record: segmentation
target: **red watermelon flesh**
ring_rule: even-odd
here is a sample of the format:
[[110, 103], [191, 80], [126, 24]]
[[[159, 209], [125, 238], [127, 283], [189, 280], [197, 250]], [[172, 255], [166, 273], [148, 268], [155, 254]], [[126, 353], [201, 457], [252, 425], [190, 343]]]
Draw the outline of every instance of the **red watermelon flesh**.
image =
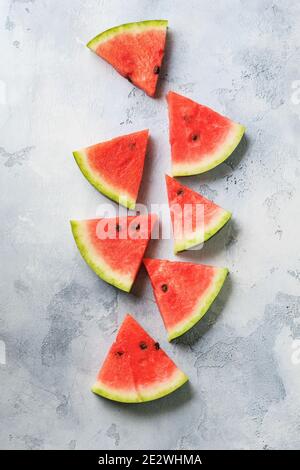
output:
[[135, 216], [95, 219], [76, 221], [71, 221], [73, 235], [79, 250], [81, 254], [87, 263], [96, 273], [101, 278], [107, 282], [129, 293], [136, 276], [149, 241], [151, 237], [151, 232], [158, 217], [153, 213], [148, 216], [144, 215]]
[[117, 137], [111, 140], [93, 145], [74, 152], [72, 152], [80, 169], [89, 182], [105, 195], [115, 201], [131, 209], [135, 207], [137, 197], [142, 177], [149, 133], [148, 129], [130, 134]]
[[98, 374], [96, 382], [92, 389], [94, 393], [109, 399], [122, 402], [135, 403], [148, 401], [160, 398], [172, 392], [185, 383], [188, 379], [186, 375], [180, 370], [161, 348], [159, 344], [143, 329], [133, 317], [126, 315], [117, 335], [116, 339], [109, 352]]
[[202, 318], [209, 308], [221, 289], [228, 273], [227, 268], [222, 268], [186, 262], [179, 262], [156, 259], [144, 259], [144, 263], [150, 278], [157, 304], [167, 330], [169, 341], [181, 335], [190, 329]]
[[172, 157], [172, 172], [173, 176], [187, 176], [202, 173], [218, 165], [229, 157], [240, 141], [245, 131], [243, 126], [218, 113], [213, 110], [190, 99], [171, 91], [167, 96], [169, 112], [169, 133]]
[[163, 20], [146, 21], [126, 24], [112, 28], [100, 34], [90, 41], [87, 46], [97, 54], [113, 66], [118, 72], [132, 83], [143, 90], [150, 96], [154, 96], [164, 53], [166, 39], [167, 21]]
[[[170, 176], [166, 175], [166, 181], [171, 219], [173, 227], [173, 232], [175, 244], [174, 249], [175, 253], [182, 251], [200, 244], [207, 240], [220, 230], [231, 217], [231, 213], [225, 210], [200, 194], [183, 185]], [[181, 221], [176, 214], [178, 214], [177, 207], [183, 215], [187, 207], [191, 210], [191, 222], [186, 221], [182, 227], [182, 232], [176, 230], [176, 223]], [[203, 217], [197, 220], [197, 204], [201, 209], [203, 206], [202, 213]], [[192, 229], [189, 233], [186, 228], [190, 225]]]

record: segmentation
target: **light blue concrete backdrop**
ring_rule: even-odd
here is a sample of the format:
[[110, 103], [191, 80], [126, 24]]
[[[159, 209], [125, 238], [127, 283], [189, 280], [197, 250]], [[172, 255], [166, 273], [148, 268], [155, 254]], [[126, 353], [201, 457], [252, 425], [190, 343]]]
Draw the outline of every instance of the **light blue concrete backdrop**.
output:
[[[300, 448], [300, 317], [299, 198], [300, 190], [299, 147], [300, 109], [300, 3], [296, 0], [188, 0], [67, 0], [0, 0], [0, 42], [1, 288], [0, 336], [2, 356], [0, 366], [0, 447], [35, 449], [105, 449]], [[202, 324], [175, 344], [168, 344], [145, 272], [141, 271], [132, 294], [127, 295], [100, 281], [81, 259], [70, 233], [69, 219], [94, 217], [105, 199], [86, 182], [74, 162], [71, 150], [124, 133], [149, 127], [152, 137], [140, 198], [142, 202], [165, 203], [164, 173], [171, 170], [165, 94], [169, 89], [176, 90], [229, 116], [247, 126], [247, 137], [228, 161], [209, 173], [183, 181], [233, 212], [233, 221], [200, 251], [181, 255], [180, 259], [228, 266], [232, 275]], [[190, 384], [164, 400], [137, 406], [120, 405], [97, 398], [89, 391], [97, 371], [124, 315], [128, 311], [135, 315], [190, 377]], [[123, 22], [166, 17], [170, 25], [166, 57], [157, 99], [152, 101], [84, 47], [85, 42], [102, 30]], [[172, 258], [172, 242], [152, 242], [150, 254]]]

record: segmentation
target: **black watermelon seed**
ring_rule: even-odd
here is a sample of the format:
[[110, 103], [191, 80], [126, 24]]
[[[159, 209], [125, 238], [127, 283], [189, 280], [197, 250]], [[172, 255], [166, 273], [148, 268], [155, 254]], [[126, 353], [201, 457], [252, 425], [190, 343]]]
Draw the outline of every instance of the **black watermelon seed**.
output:
[[136, 229], [135, 227], [136, 231], [138, 231], [140, 230], [140, 224], [137, 224]]
[[177, 192], [178, 197], [179, 196], [183, 194], [184, 194], [184, 190], [183, 189], [179, 189]]
[[192, 140], [194, 141], [198, 140], [198, 135], [197, 134], [193, 134], [192, 136]]
[[147, 344], [145, 342], [141, 342], [139, 345], [142, 350], [147, 349]]
[[121, 229], [121, 226], [118, 224], [116, 224], [116, 230], [118, 233]]
[[125, 353], [122, 351], [117, 351], [116, 354], [117, 356], [121, 356]]
[[156, 341], [154, 345], [156, 350], [159, 350], [160, 348], [160, 344], [157, 342]]
[[131, 84], [132, 82], [132, 81], [129, 75], [127, 75], [126, 78]]
[[167, 284], [163, 284], [161, 287], [161, 288], [163, 292], [167, 292], [168, 288]]
[[160, 67], [157, 65], [156, 65], [153, 70], [154, 75], [155, 74], [159, 74], [160, 70]]

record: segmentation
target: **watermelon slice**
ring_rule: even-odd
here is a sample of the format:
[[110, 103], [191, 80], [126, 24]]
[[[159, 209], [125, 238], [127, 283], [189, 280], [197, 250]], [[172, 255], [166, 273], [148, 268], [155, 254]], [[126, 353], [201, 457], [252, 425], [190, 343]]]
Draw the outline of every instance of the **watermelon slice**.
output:
[[166, 35], [168, 22], [165, 20], [152, 20], [125, 24], [112, 28], [101, 33], [91, 40], [87, 45], [90, 49], [109, 63], [123, 76], [136, 86], [142, 89], [150, 96], [154, 96], [165, 49]]
[[76, 221], [72, 219], [71, 224], [73, 235], [80, 253], [87, 263], [96, 273], [100, 278], [126, 292], [130, 291], [138, 271], [151, 235], [152, 230], [157, 219], [155, 213], [148, 216], [143, 215], [135, 216], [96, 219]]
[[111, 140], [93, 145], [83, 149], [73, 152], [76, 161], [80, 169], [89, 182], [102, 193], [111, 199], [131, 209], [134, 209], [142, 177], [149, 132], [147, 129], [142, 131], [117, 137]]
[[[166, 180], [167, 188], [173, 232], [175, 243], [174, 249], [175, 253], [188, 249], [202, 243], [210, 238], [222, 228], [231, 217], [231, 213], [225, 210], [200, 194], [181, 184], [171, 177], [166, 174]], [[197, 210], [199, 208], [203, 210], [201, 220], [197, 219]], [[182, 231], [176, 229], [178, 222]], [[177, 217], [178, 212], [176, 208], [180, 208], [180, 213]], [[190, 209], [190, 213], [185, 211], [186, 208]], [[190, 216], [191, 220], [188, 219]]]
[[150, 278], [156, 300], [167, 331], [169, 341], [180, 336], [194, 326], [205, 314], [217, 296], [222, 287], [228, 273], [229, 269], [185, 262], [174, 262], [166, 260], [154, 259], [144, 259], [144, 263]]
[[169, 394], [177, 389], [189, 379], [174, 363], [160, 347], [138, 323], [130, 315], [126, 315], [115, 340], [98, 374], [96, 382], [92, 389], [94, 393], [114, 401], [129, 403], [145, 402], [157, 399]]
[[239, 143], [246, 129], [242, 125], [238, 124], [207, 107], [197, 103], [185, 97], [173, 92], [169, 92], [167, 97], [169, 112], [169, 135], [171, 147], [172, 159], [172, 172], [173, 176], [187, 176], [202, 173], [215, 167], [227, 159]]

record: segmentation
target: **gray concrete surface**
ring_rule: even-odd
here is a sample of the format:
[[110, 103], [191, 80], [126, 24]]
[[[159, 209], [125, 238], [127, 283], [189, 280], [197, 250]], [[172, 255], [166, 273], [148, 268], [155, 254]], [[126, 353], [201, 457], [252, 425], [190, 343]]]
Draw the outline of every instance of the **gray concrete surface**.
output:
[[[299, 221], [300, 29], [300, 5], [298, 1], [244, 0], [197, 1], [161, 0], [86, 0], [0, 0], [0, 110], [1, 222], [0, 417], [0, 447], [11, 449], [197, 449], [300, 448], [300, 294]], [[171, 88], [226, 114], [247, 126], [247, 136], [229, 160], [213, 171], [184, 181], [233, 212], [233, 221], [200, 251], [181, 255], [180, 258], [230, 267], [231, 276], [214, 306], [200, 325], [176, 343], [169, 345], [144, 270], [140, 273], [132, 294], [127, 295], [100, 281], [82, 260], [74, 244], [68, 222], [70, 218], [94, 217], [105, 199], [86, 182], [73, 161], [71, 150], [123, 133], [150, 127], [152, 138], [140, 198], [144, 202], [164, 202], [166, 198], [163, 175], [170, 167], [165, 93]], [[120, 405], [97, 398], [89, 390], [123, 315], [132, 312], [190, 376], [190, 385], [165, 399], [139, 406]], [[170, 24], [167, 53], [157, 100], [152, 100], [134, 88], [84, 47], [84, 43], [101, 30], [123, 22], [168, 17]], [[172, 258], [172, 242], [166, 240], [152, 243], [149, 254]]]

